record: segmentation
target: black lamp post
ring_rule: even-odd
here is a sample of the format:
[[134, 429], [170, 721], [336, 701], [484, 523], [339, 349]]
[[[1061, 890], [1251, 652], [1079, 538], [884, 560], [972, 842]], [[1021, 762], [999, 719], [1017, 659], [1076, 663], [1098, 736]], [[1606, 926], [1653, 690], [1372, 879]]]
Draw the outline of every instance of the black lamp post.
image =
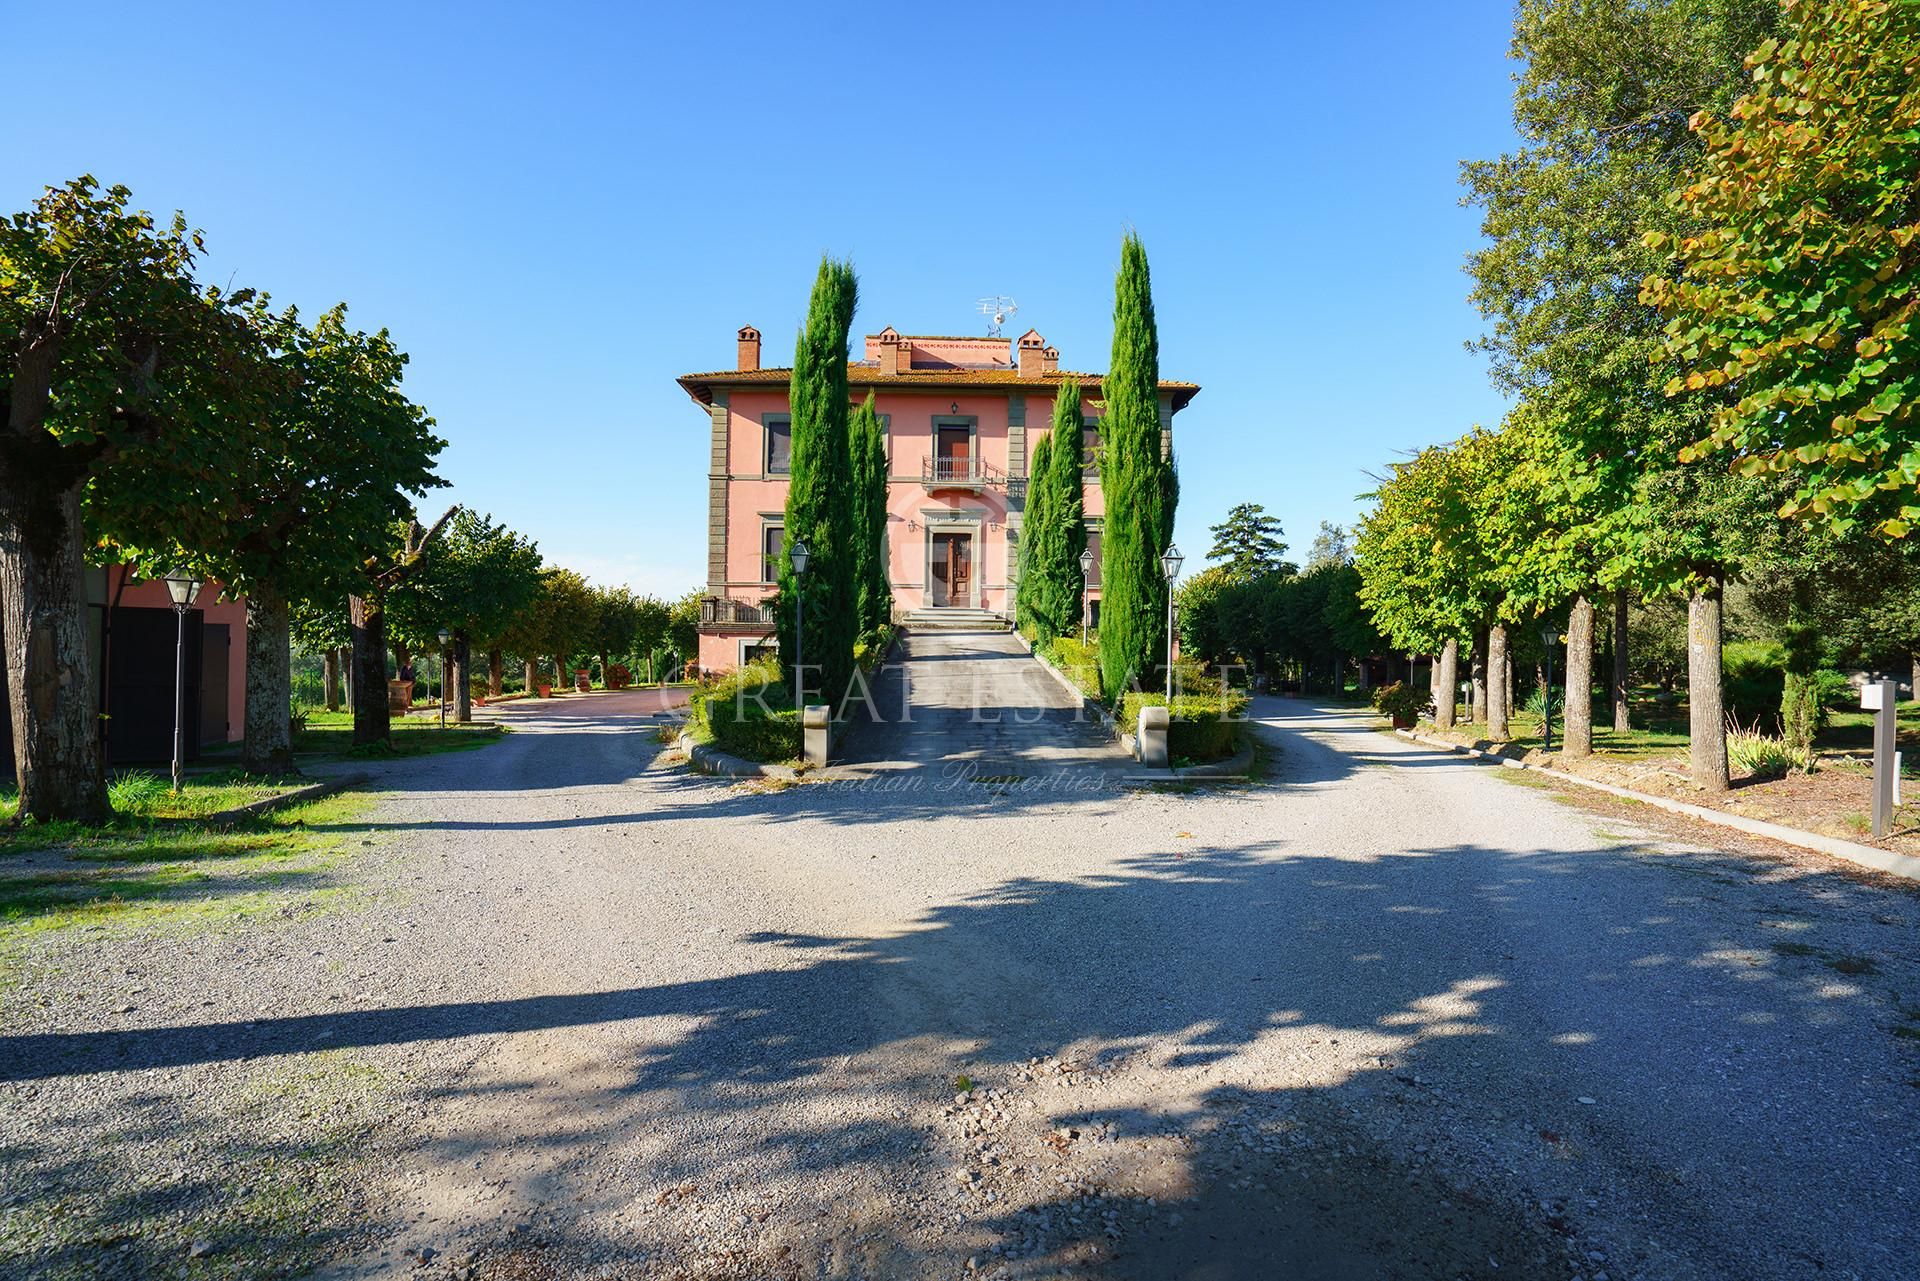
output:
[[1080, 555], [1079, 564], [1082, 571], [1083, 587], [1082, 595], [1083, 599], [1082, 628], [1081, 640], [1083, 647], [1088, 643], [1088, 635], [1090, 604], [1090, 575], [1095, 560], [1091, 548], [1085, 548]]
[[445, 729], [447, 702], [447, 650], [451, 637], [451, 631], [444, 627], [437, 632], [440, 643], [439, 664], [439, 680], [440, 728]]
[[1159, 560], [1168, 586], [1166, 691], [1170, 702], [1173, 696], [1174, 676], [1173, 654], [1174, 648], [1174, 589], [1183, 558], [1176, 546], [1170, 545]]
[[1541, 624], [1540, 632], [1545, 658], [1545, 687], [1542, 692], [1543, 698], [1543, 750], [1548, 753], [1553, 752], [1552, 720], [1553, 668], [1552, 664], [1553, 650], [1559, 636], [1557, 628], [1551, 624]]
[[195, 602], [203, 582], [186, 570], [173, 570], [163, 577], [177, 618], [176, 651], [176, 677], [172, 764], [171, 769], [172, 789], [177, 795], [182, 789], [184, 759], [183, 729], [184, 711], [184, 622], [186, 614]]
[[795, 683], [794, 698], [796, 709], [804, 709], [804, 671], [803, 604], [804, 592], [802, 583], [808, 564], [810, 553], [804, 541], [796, 540], [789, 551], [789, 563], [796, 582], [795, 597], [796, 618], [794, 679]]

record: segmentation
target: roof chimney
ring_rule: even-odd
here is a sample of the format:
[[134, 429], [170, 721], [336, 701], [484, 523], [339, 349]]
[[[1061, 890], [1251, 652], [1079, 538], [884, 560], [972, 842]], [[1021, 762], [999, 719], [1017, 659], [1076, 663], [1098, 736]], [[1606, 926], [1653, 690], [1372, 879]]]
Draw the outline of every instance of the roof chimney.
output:
[[909, 339], [896, 335], [882, 350], [881, 362], [882, 372], [891, 375], [900, 375], [910, 372], [912, 347]]
[[1018, 366], [1019, 376], [1024, 379], [1040, 377], [1043, 367], [1043, 352], [1046, 346], [1044, 338], [1035, 330], [1031, 329], [1017, 340]]
[[757, 371], [760, 367], [761, 345], [761, 332], [749, 325], [740, 329], [737, 334], [737, 370], [742, 371]]
[[1046, 346], [1042, 352], [1041, 363], [1041, 369], [1043, 373], [1057, 373], [1059, 360], [1059, 352], [1057, 348], [1052, 346]]

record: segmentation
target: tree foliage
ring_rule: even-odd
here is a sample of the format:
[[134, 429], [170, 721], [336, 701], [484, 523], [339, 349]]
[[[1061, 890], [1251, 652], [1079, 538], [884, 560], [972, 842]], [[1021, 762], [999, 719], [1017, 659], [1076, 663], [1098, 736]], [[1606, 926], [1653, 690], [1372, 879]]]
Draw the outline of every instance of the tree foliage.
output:
[[1158, 393], [1158, 347], [1148, 260], [1139, 238], [1130, 232], [1124, 239], [1116, 287], [1112, 357], [1104, 384], [1105, 412], [1101, 422], [1101, 468], [1105, 507], [1102, 547], [1100, 658], [1102, 688], [1112, 691], [1157, 684], [1164, 659], [1168, 586], [1158, 558], [1170, 544], [1178, 486], [1171, 459], [1163, 456]]
[[1242, 503], [1234, 506], [1223, 523], [1211, 526], [1212, 544], [1207, 554], [1209, 561], [1221, 561], [1231, 577], [1248, 579], [1280, 570], [1287, 545], [1281, 538], [1282, 528], [1279, 519], [1266, 514], [1261, 503]]
[[890, 561], [888, 527], [888, 464], [885, 428], [877, 412], [875, 395], [871, 393], [854, 413], [850, 425], [854, 507], [852, 533], [855, 556], [854, 570], [859, 633], [867, 636], [892, 621], [893, 601], [890, 583]]
[[1706, 111], [1694, 118], [1706, 151], [1699, 173], [1671, 202], [1682, 231], [1648, 230], [1647, 249], [1676, 252], [1678, 279], [1650, 273], [1643, 298], [1668, 310], [1667, 353], [1678, 364], [1664, 388], [1670, 394], [1720, 389], [1709, 430], [1682, 452], [1688, 460], [1725, 453], [1744, 474], [1783, 473], [1797, 485], [1780, 514], [1870, 520], [1887, 536], [1904, 536], [1920, 514], [1920, 330], [1920, 6], [1888, 0], [1786, 0], [1787, 27], [1745, 59], [1754, 84], [1725, 117]]
[[[806, 323], [797, 340], [789, 393], [792, 445], [776, 608], [779, 651], [790, 689], [806, 688], [809, 696], [837, 707], [846, 691], [854, 669], [853, 650], [859, 631], [855, 513], [859, 503], [853, 473], [847, 369], [848, 335], [857, 303], [857, 280], [851, 264], [823, 258], [812, 291]], [[801, 540], [809, 549], [809, 567], [798, 581], [792, 573], [790, 551]], [[796, 597], [803, 598], [804, 646], [794, 633]], [[805, 674], [795, 672], [796, 653], [807, 666]]]
[[1034, 446], [1027, 508], [1022, 530], [1019, 619], [1046, 640], [1072, 632], [1079, 627], [1083, 605], [1084, 579], [1079, 559], [1086, 545], [1081, 444], [1084, 428], [1079, 382], [1068, 378], [1054, 398], [1050, 431]]

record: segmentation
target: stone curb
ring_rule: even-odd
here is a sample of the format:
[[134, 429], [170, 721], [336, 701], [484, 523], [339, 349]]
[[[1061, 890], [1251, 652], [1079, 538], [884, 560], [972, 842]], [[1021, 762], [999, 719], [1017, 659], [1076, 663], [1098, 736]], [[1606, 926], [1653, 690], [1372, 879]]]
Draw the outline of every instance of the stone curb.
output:
[[1581, 786], [1714, 824], [1836, 857], [1878, 871], [1911, 880], [1920, 880], [1920, 857], [1898, 853], [1636, 791], [1564, 771], [1549, 769], [1526, 762], [1513, 760], [1481, 749], [1470, 748], [1404, 729], [1394, 729], [1396, 735], [1418, 743], [1493, 762], [1512, 769], [1530, 770]]
[[690, 735], [683, 734], [676, 741], [676, 746], [686, 753], [691, 763], [702, 772], [740, 778], [757, 777], [796, 781], [802, 776], [794, 766], [749, 761], [708, 745], [696, 743]]
[[362, 771], [322, 781], [213, 814], [204, 821], [210, 824], [229, 824], [245, 819], [256, 817], [284, 805], [320, 798], [353, 787], [361, 786], [369, 781], [370, 776]]

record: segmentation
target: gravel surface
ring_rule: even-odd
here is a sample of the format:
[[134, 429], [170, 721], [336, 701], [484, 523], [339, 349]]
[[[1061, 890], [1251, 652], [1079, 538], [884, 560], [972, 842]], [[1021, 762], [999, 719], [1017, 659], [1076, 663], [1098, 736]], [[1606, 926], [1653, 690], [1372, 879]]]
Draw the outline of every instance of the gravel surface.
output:
[[0, 1273], [32, 1275], [247, 1275], [312, 1265], [336, 1277], [1227, 1277], [1872, 1278], [1912, 1276], [1920, 1179], [1920, 990], [1914, 893], [1819, 864], [1706, 849], [1627, 818], [1583, 812], [1488, 769], [1380, 734], [1355, 713], [1261, 699], [1272, 776], [1254, 788], [1125, 791], [1107, 769], [1080, 787], [1028, 785], [1043, 773], [1018, 761], [988, 777], [938, 759], [857, 781], [772, 788], [689, 776], [654, 740], [649, 699], [615, 695], [502, 709], [517, 731], [494, 748], [404, 763], [342, 875], [357, 889], [342, 906], [214, 932], [40, 942], [0, 1022]]

